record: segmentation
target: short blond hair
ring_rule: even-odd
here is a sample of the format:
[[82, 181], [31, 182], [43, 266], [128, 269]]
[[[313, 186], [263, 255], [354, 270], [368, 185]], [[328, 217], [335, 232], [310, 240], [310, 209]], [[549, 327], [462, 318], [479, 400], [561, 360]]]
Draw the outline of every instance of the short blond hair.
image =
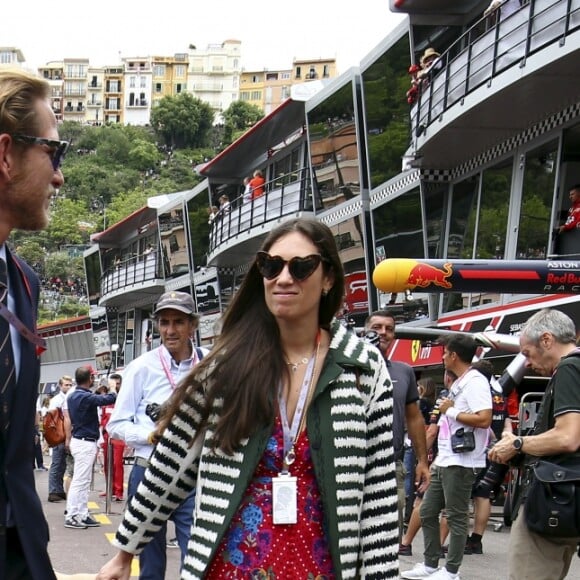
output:
[[50, 93], [50, 87], [47, 81], [30, 72], [22, 69], [4, 68], [0, 67], [0, 133], [7, 133], [12, 134], [19, 133], [35, 135], [39, 128], [37, 124], [38, 120], [38, 113], [35, 106], [39, 100], [47, 100]]

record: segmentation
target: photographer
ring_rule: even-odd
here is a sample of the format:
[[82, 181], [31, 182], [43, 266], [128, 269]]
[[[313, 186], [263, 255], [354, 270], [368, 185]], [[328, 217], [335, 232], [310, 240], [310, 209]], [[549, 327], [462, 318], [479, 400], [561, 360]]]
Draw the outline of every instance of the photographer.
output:
[[[547, 459], [559, 465], [575, 462], [576, 468], [580, 462], [580, 358], [576, 343], [577, 330], [574, 321], [558, 310], [544, 309], [531, 316], [520, 330], [520, 351], [526, 358], [526, 366], [542, 376], [551, 377], [538, 416], [533, 435], [518, 437], [509, 432], [504, 432], [502, 438], [489, 453], [491, 461], [507, 463], [517, 456], [524, 466], [541, 459]], [[530, 530], [527, 520], [528, 512], [549, 507], [549, 499], [521, 504], [511, 530], [508, 566], [510, 580], [550, 580], [567, 576], [580, 536], [564, 534], [560, 535], [551, 527], [549, 535]], [[529, 495], [530, 489], [526, 485], [512, 499], [516, 503]], [[517, 507], [512, 504], [512, 514]]]
[[[463, 558], [469, 525], [469, 502], [476, 473], [485, 466], [485, 457], [488, 440], [488, 431], [492, 417], [492, 403], [489, 383], [479, 371], [471, 368], [471, 363], [476, 353], [477, 346], [473, 338], [467, 334], [440, 339], [444, 346], [443, 361], [445, 369], [454, 372], [459, 378], [452, 384], [448, 397], [443, 399], [439, 405], [440, 417], [438, 424], [438, 454], [432, 466], [430, 485], [425, 494], [420, 511], [425, 546], [424, 562], [415, 565], [413, 569], [403, 573], [401, 577], [410, 580], [427, 577], [433, 580], [447, 580], [457, 578]], [[446, 511], [450, 538], [447, 562], [445, 567], [438, 569], [438, 563], [441, 553], [439, 518], [442, 509]]]
[[[487, 458], [486, 467], [479, 472], [474, 483], [472, 496], [474, 509], [474, 518], [473, 533], [468, 537], [465, 549], [465, 554], [483, 554], [482, 540], [491, 512], [491, 497], [496, 494], [502, 483], [507, 472], [507, 466], [494, 462]], [[512, 424], [507, 412], [507, 400], [504, 396], [500, 384], [493, 378], [493, 365], [485, 359], [472, 364], [472, 368], [477, 370], [489, 381], [492, 400], [492, 420], [490, 430], [492, 440], [488, 448], [494, 445], [501, 437], [503, 432], [512, 430]]]

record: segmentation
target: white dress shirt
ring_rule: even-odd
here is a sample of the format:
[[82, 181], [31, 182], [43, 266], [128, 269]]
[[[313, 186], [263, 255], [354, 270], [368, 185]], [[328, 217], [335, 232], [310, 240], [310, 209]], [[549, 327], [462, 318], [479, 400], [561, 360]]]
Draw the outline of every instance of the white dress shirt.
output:
[[[112, 438], [124, 440], [126, 444], [134, 449], [136, 457], [149, 458], [153, 450], [153, 446], [149, 441], [149, 437], [156, 427], [154, 423], [146, 413], [147, 404], [156, 403], [160, 405], [168, 400], [174, 389], [198, 361], [196, 350], [192, 347], [193, 354], [192, 358], [176, 363], [166, 348], [162, 345], [146, 353], [129, 363], [123, 373], [123, 381], [110, 419], [107, 426], [107, 431]], [[166, 370], [171, 374], [171, 380], [167, 377]], [[205, 355], [207, 351], [203, 349]]]

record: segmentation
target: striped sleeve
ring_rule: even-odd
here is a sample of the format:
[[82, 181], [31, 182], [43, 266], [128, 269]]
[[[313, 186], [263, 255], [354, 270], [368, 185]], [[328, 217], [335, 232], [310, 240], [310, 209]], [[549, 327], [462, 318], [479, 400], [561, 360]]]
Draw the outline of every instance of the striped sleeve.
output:
[[195, 427], [200, 421], [200, 410], [203, 399], [198, 393], [183, 404], [167, 428], [162, 438], [156, 447], [145, 475], [136, 492], [129, 502], [113, 543], [116, 547], [134, 554], [139, 554], [169, 517], [173, 511], [194, 489], [197, 476], [199, 458], [202, 442], [200, 438], [193, 446], [187, 445], [195, 432]]

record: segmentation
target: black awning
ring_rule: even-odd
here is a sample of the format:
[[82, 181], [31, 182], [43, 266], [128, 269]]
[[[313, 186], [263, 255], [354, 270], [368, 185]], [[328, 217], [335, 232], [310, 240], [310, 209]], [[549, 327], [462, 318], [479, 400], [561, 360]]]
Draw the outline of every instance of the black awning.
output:
[[[249, 167], [259, 166], [259, 159], [266, 159], [268, 151], [280, 144], [286, 139], [305, 125], [305, 101], [300, 101], [289, 98], [268, 115], [263, 118], [233, 143], [198, 170], [203, 177], [214, 178], [242, 179]], [[230, 154], [235, 150], [235, 155]]]

